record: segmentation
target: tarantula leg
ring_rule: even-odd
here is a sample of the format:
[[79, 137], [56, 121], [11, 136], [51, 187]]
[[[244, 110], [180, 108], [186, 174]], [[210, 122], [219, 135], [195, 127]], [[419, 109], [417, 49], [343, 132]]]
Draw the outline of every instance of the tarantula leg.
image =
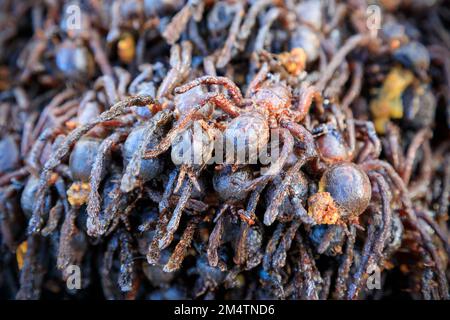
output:
[[267, 37], [269, 32], [272, 25], [278, 18], [282, 12], [279, 7], [274, 7], [270, 9], [269, 9], [262, 19], [262, 22], [256, 36], [254, 46], [254, 51], [255, 53], [259, 52], [264, 49], [264, 45], [266, 42]]
[[179, 269], [185, 257], [190, 246], [195, 232], [200, 219], [199, 217], [194, 217], [188, 224], [182, 235], [171, 256], [169, 260], [166, 264], [163, 269], [166, 272], [173, 272]]
[[251, 194], [249, 198], [246, 210], [238, 210], [239, 215], [241, 219], [245, 221], [248, 225], [252, 225], [255, 223], [256, 217], [255, 211], [262, 191], [265, 187], [267, 183], [267, 181], [265, 181], [265, 182], [257, 186], [256, 188]]
[[318, 270], [311, 252], [310, 252], [304, 242], [299, 233], [296, 233], [295, 238], [297, 244], [299, 248], [300, 259], [298, 261], [298, 271], [294, 277], [298, 278], [295, 283], [299, 292], [299, 297], [303, 299], [310, 300], [317, 300], [319, 297], [320, 289], [320, 285], [323, 281], [321, 276]]
[[317, 107], [321, 114], [323, 113], [323, 99], [321, 93], [313, 86], [302, 86], [299, 95], [297, 106], [295, 107], [296, 115], [295, 122], [301, 122], [309, 112], [313, 101], [315, 101]]
[[361, 45], [364, 45], [371, 38], [367, 35], [361, 34], [357, 34], [347, 39], [347, 40], [335, 54], [329, 63], [323, 71], [320, 78], [316, 83], [316, 87], [319, 92], [322, 92], [329, 81], [332, 77], [337, 68], [342, 64], [342, 62], [345, 58], [352, 50]]
[[419, 197], [424, 196], [428, 191], [429, 186], [431, 183], [433, 172], [433, 159], [430, 141], [426, 141], [422, 147], [423, 155], [423, 159], [420, 168], [420, 173], [415, 179], [409, 186], [410, 195], [411, 199], [415, 199]]
[[104, 112], [93, 121], [74, 130], [70, 133], [58, 147], [45, 164], [41, 173], [39, 185], [36, 194], [35, 203], [33, 209], [33, 213], [30, 219], [28, 229], [28, 233], [38, 233], [42, 225], [42, 218], [45, 201], [45, 195], [47, 192], [49, 186], [49, 182], [52, 176], [52, 171], [60, 164], [61, 160], [69, 154], [72, 145], [77, 141], [85, 134], [98, 124], [115, 118], [128, 112], [131, 106], [142, 106], [150, 104], [156, 104], [159, 102], [148, 96], [135, 96], [119, 102], [115, 104], [108, 110]]
[[171, 195], [172, 195], [176, 178], [178, 173], [178, 169], [174, 169], [170, 174], [167, 182], [160, 202], [159, 203], [159, 212], [162, 213], [167, 211], [169, 207], [169, 200]]
[[157, 264], [160, 258], [161, 250], [159, 247], [159, 242], [164, 236], [166, 232], [166, 227], [169, 220], [169, 212], [165, 211], [160, 214], [155, 231], [153, 238], [149, 246], [146, 257], [149, 264], [153, 265]]
[[189, 20], [191, 19], [193, 9], [191, 2], [187, 2], [181, 10], [172, 18], [170, 22], [166, 27], [162, 35], [167, 42], [172, 45], [178, 40], [181, 34], [185, 29]]
[[198, 181], [197, 175], [198, 177], [199, 172], [195, 172], [193, 168], [189, 165], [183, 164], [182, 166], [181, 164], [180, 173], [174, 190], [175, 194], [180, 188], [181, 187], [185, 177], [187, 175], [190, 180], [195, 188], [200, 192], [202, 191]]
[[112, 76], [113, 74], [113, 70], [110, 64], [106, 54], [103, 49], [103, 46], [101, 45], [100, 36], [97, 32], [92, 29], [90, 31], [89, 41], [89, 45], [94, 55], [94, 58], [99, 66], [101, 70], [104, 75]]
[[127, 214], [127, 210], [132, 210], [134, 205], [133, 203], [128, 206], [129, 200], [129, 194], [123, 194], [120, 189], [120, 185], [116, 184], [112, 192], [111, 192], [113, 200], [109, 204], [104, 210], [104, 215], [100, 216], [100, 220], [99, 227], [96, 229], [92, 228], [93, 236], [99, 236], [103, 235], [107, 236], [113, 232], [118, 225], [121, 219], [122, 213]]
[[384, 150], [389, 150], [388, 155], [389, 161], [393, 166], [397, 172], [400, 172], [404, 164], [404, 160], [403, 153], [400, 149], [401, 149], [400, 142], [400, 130], [397, 126], [392, 123], [388, 123], [386, 127], [386, 132], [387, 138], [384, 144]]
[[225, 87], [230, 95], [234, 103], [238, 106], [243, 105], [243, 99], [242, 94], [240, 90], [233, 81], [225, 77], [209, 76], [203, 76], [175, 89], [175, 94], [181, 94], [186, 92], [197, 86], [204, 85], [221, 85]]
[[63, 223], [61, 229], [57, 259], [57, 268], [63, 272], [64, 279], [68, 276], [66, 273], [66, 269], [70, 264], [74, 264], [79, 265], [78, 261], [79, 257], [77, 257], [76, 250], [72, 250], [73, 243], [73, 239], [79, 232], [79, 231], [75, 224], [75, 220], [77, 215], [76, 209], [72, 209], [68, 212], [67, 212]]
[[46, 122], [56, 107], [60, 105], [66, 100], [71, 98], [75, 96], [76, 92], [72, 89], [68, 89], [56, 95], [44, 109], [41, 114], [35, 127], [33, 130], [32, 137], [36, 140], [40, 134], [44, 129]]
[[450, 255], [450, 246], [449, 241], [446, 235], [438, 224], [428, 215], [424, 212], [418, 212], [418, 217], [424, 221], [433, 229], [436, 234], [440, 239], [444, 245], [445, 248], [449, 255]]
[[64, 211], [64, 208], [61, 200], [58, 200], [55, 206], [51, 209], [49, 213], [49, 217], [46, 225], [41, 231], [41, 235], [45, 237], [49, 236], [56, 228], [58, 225], [60, 219]]
[[218, 218], [215, 225], [213, 230], [210, 235], [207, 250], [207, 255], [208, 261], [210, 266], [215, 267], [217, 266], [219, 262], [218, 249], [221, 243], [222, 236], [224, 231], [224, 219], [223, 212], [229, 207], [225, 205], [221, 209], [218, 214]]
[[283, 146], [279, 156], [270, 166], [264, 173], [264, 175], [268, 175], [277, 176], [283, 168], [294, 147], [294, 140], [292, 136], [288, 130], [283, 128], [276, 129], [283, 142]]
[[446, 296], [448, 296], [448, 284], [440, 262], [440, 257], [436, 251], [436, 249], [432, 242], [431, 238], [428, 233], [419, 222], [416, 214], [412, 208], [412, 204], [410, 199], [408, 196], [408, 191], [402, 179], [388, 163], [378, 160], [371, 160], [363, 163], [362, 165], [365, 170], [385, 169], [389, 176], [401, 193], [401, 199], [404, 205], [408, 220], [419, 233], [422, 239], [422, 244], [429, 252], [434, 260], [438, 274], [440, 290]]
[[287, 188], [291, 182], [295, 173], [297, 173], [306, 161], [306, 157], [302, 157], [302, 158], [298, 160], [296, 164], [295, 164], [287, 171], [286, 176], [282, 182], [275, 190], [274, 195], [272, 201], [266, 211], [264, 215], [264, 225], [270, 225], [274, 222], [278, 215], [278, 209], [281, 204], [286, 196]]
[[303, 145], [302, 147], [305, 149], [304, 156], [308, 161], [311, 158], [316, 157], [317, 153], [316, 152], [315, 144], [313, 135], [304, 127], [301, 125], [287, 119], [280, 119], [280, 125], [285, 128], [289, 130], [292, 135], [299, 140]]
[[290, 200], [295, 210], [295, 217], [299, 219], [303, 223], [309, 225], [315, 225], [316, 223], [313, 217], [309, 216], [306, 210], [299, 199], [295, 198], [290, 199]]
[[94, 84], [94, 88], [97, 92], [101, 89], [103, 89], [106, 95], [107, 104], [108, 103], [112, 105], [118, 101], [118, 92], [117, 92], [114, 80], [113, 75], [103, 75], [96, 80]]
[[140, 170], [141, 170], [142, 159], [145, 153], [145, 150], [148, 144], [154, 136], [156, 130], [170, 121], [172, 114], [169, 110], [162, 110], [153, 117], [145, 128], [143, 134], [143, 139], [135, 153], [133, 155], [129, 163], [125, 169], [125, 172], [121, 180], [121, 188], [123, 192], [130, 192], [138, 183]]
[[275, 271], [284, 267], [286, 263], [287, 252], [290, 248], [293, 240], [297, 231], [301, 224], [301, 222], [297, 220], [294, 220], [289, 227], [288, 227], [281, 240], [281, 242], [276, 250], [273, 255], [272, 266]]
[[26, 165], [26, 167], [21, 168], [12, 172], [7, 173], [0, 177], [0, 187], [2, 187], [10, 183], [10, 181], [17, 179], [20, 179], [24, 177], [29, 175], [29, 169]]
[[218, 68], [223, 68], [228, 64], [232, 57], [234, 47], [236, 43], [236, 39], [238, 35], [240, 25], [242, 20], [245, 13], [244, 6], [241, 2], [236, 2], [236, 12], [230, 28], [228, 36], [225, 42], [224, 46], [220, 51], [216, 64]]
[[103, 288], [108, 288], [108, 290], [104, 290], [106, 295], [108, 299], [113, 299], [114, 297], [113, 293], [112, 293], [110, 288], [115, 287], [110, 277], [113, 264], [114, 254], [119, 246], [119, 238], [118, 234], [114, 234], [110, 239], [107, 244], [103, 257], [100, 270], [101, 281]]
[[245, 48], [245, 44], [247, 40], [250, 36], [253, 28], [256, 22], [258, 15], [264, 10], [271, 4], [272, 4], [272, 0], [264, 0], [260, 1], [257, 1], [252, 4], [247, 13], [238, 34], [238, 43], [237, 45], [239, 50], [243, 51]]
[[[372, 122], [368, 121], [357, 120], [353, 120], [354, 124], [357, 126], [361, 126], [365, 127], [367, 136], [373, 145], [374, 147], [373, 156], [376, 160], [380, 156], [382, 148], [381, 143], [379, 139], [375, 130], [375, 128]], [[366, 159], [361, 159], [362, 162]]]
[[181, 118], [167, 134], [158, 145], [151, 150], [147, 150], [142, 157], [142, 159], [149, 159], [154, 158], [158, 156], [169, 149], [169, 148], [177, 136], [181, 133], [198, 117], [200, 117], [196, 112], [203, 106], [199, 104], [193, 108], [182, 118]]
[[162, 250], [166, 248], [170, 244], [173, 239], [173, 236], [177, 229], [179, 225], [181, 218], [182, 213], [191, 195], [192, 191], [193, 184], [189, 179], [185, 179], [185, 180], [180, 198], [167, 225], [165, 234], [163, 238], [159, 242], [159, 249]]
[[373, 237], [368, 236], [367, 242], [364, 251], [363, 258], [359, 267], [354, 276], [353, 281], [349, 287], [348, 296], [349, 299], [355, 299], [357, 296], [362, 286], [364, 281], [367, 277], [367, 269], [372, 266], [379, 264], [379, 261], [382, 257], [383, 251], [386, 241], [390, 234], [391, 220], [392, 216], [390, 203], [391, 199], [391, 195], [388, 184], [382, 175], [378, 173], [371, 173], [370, 175], [377, 183], [381, 194], [382, 202], [382, 221], [380, 226], [378, 232], [374, 233]]
[[60, 128], [56, 127], [51, 128], [46, 128], [40, 135], [37, 140], [33, 145], [25, 161], [26, 164], [30, 170], [32, 174], [39, 175], [40, 167], [39, 163], [42, 151], [49, 140], [55, 138], [59, 134], [63, 132]]
[[246, 91], [245, 96], [246, 98], [250, 98], [257, 90], [261, 84], [267, 77], [269, 71], [269, 67], [267, 63], [263, 63], [263, 64], [260, 69], [251, 81]]
[[181, 44], [181, 51], [179, 45], [173, 45], [171, 49], [170, 58], [170, 62], [171, 68], [162, 82], [158, 89], [157, 94], [157, 98], [159, 99], [166, 96], [167, 94], [171, 93], [174, 88], [182, 81], [187, 77], [190, 68], [192, 57], [192, 44], [188, 41], [183, 41]]
[[272, 257], [277, 248], [277, 246], [283, 234], [285, 227], [285, 225], [281, 223], [278, 223], [273, 233], [266, 246], [265, 253], [263, 259], [263, 269], [268, 272], [271, 268], [272, 264]]
[[431, 237], [428, 232], [420, 222], [418, 224], [419, 231], [424, 241], [424, 245], [427, 250], [430, 254], [433, 260], [434, 264], [434, 268], [436, 269], [437, 277], [439, 288], [440, 296], [444, 299], [449, 299], [449, 292], [448, 281], [446, 276], [446, 272], [441, 257], [436, 248]]
[[354, 254], [354, 246], [356, 238], [356, 228], [352, 225], [350, 228], [349, 236], [347, 237], [345, 253], [341, 259], [342, 261], [338, 269], [338, 273], [337, 278], [335, 283], [335, 287], [334, 298], [339, 300], [343, 299], [347, 290], [348, 280], [351, 266], [352, 266]]
[[42, 249], [44, 239], [37, 235], [29, 235], [27, 239], [27, 249], [20, 275], [20, 282], [19, 280], [20, 287], [16, 295], [16, 299], [21, 300], [34, 300], [39, 299], [41, 293], [43, 280], [47, 270], [47, 264], [44, 264], [43, 258], [40, 257], [39, 253]]
[[120, 67], [114, 67], [114, 72], [118, 80], [117, 87], [117, 93], [120, 100], [126, 98], [127, 94], [127, 89], [130, 83], [131, 79], [131, 75], [127, 70]]
[[353, 74], [352, 81], [350, 87], [346, 93], [342, 100], [341, 107], [344, 112], [348, 111], [347, 110], [351, 111], [349, 108], [353, 101], [360, 95], [363, 79], [364, 74], [363, 71], [363, 64], [360, 62], [354, 62], [352, 66], [353, 66]]
[[180, 170], [180, 172], [177, 179], [177, 182], [174, 189], [174, 193], [177, 193], [181, 187], [185, 179], [188, 170], [187, 165], [181, 165]]
[[421, 145], [430, 138], [431, 132], [429, 128], [424, 128], [417, 133], [414, 137], [408, 149], [404, 165], [400, 175], [406, 185], [410, 184], [409, 183], [415, 158], [416, 158], [417, 152]]
[[[125, 209], [122, 214], [119, 215], [117, 220], [122, 222], [126, 230], [130, 232], [132, 230], [129, 218], [133, 211], [136, 207], [137, 206], [137, 202], [143, 197], [142, 188], [140, 191], [133, 200], [129, 204], [125, 204]], [[110, 228], [110, 232], [111, 231], [115, 229], [115, 226], [114, 228]]]
[[101, 208], [100, 195], [98, 191], [102, 178], [105, 173], [105, 166], [111, 154], [112, 148], [115, 145], [125, 137], [126, 133], [124, 132], [117, 132], [112, 134], [104, 140], [101, 143], [93, 164], [90, 177], [90, 188], [87, 209], [88, 218], [87, 219], [87, 224], [88, 234], [93, 236], [94, 229], [98, 229], [100, 225], [99, 215]]

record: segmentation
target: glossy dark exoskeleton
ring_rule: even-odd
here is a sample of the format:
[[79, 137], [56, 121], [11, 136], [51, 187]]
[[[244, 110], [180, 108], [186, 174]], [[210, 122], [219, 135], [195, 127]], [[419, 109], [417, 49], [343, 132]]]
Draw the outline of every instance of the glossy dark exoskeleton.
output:
[[266, 120], [263, 115], [257, 112], [251, 112], [249, 113], [245, 113], [233, 119], [228, 125], [224, 133], [226, 153], [226, 159], [230, 162], [238, 163], [245, 162], [255, 163], [259, 152], [265, 147], [269, 139], [269, 128]]
[[[129, 135], [124, 144], [123, 149], [124, 166], [126, 167], [144, 138], [145, 126], [139, 126], [134, 129]], [[152, 179], [159, 175], [163, 171], [164, 167], [164, 161], [160, 158], [153, 158], [149, 159], [145, 159], [141, 160], [140, 168], [139, 177], [144, 182]], [[148, 148], [152, 148], [158, 144], [161, 133], [158, 129], [156, 133], [148, 145]]]
[[[38, 188], [39, 184], [39, 178], [35, 177], [34, 175], [30, 175], [25, 185], [25, 187], [21, 195], [20, 202], [22, 210], [27, 217], [30, 218], [32, 214], [34, 205], [36, 192]], [[46, 205], [45, 204], [46, 209], [46, 213], [50, 208], [50, 198], [47, 198]]]
[[319, 183], [319, 191], [324, 191], [329, 192], [334, 201], [335, 201], [341, 210], [341, 217], [359, 216], [368, 207], [371, 197], [371, 183], [366, 173], [360, 169], [357, 165], [352, 163], [343, 162], [334, 165], [325, 171]]
[[98, 152], [101, 141], [100, 139], [92, 138], [83, 138], [78, 141], [75, 145], [71, 153], [69, 161], [69, 166], [71, 171], [72, 177], [75, 181], [89, 182], [91, 172], [95, 159]]
[[327, 132], [323, 134], [316, 138], [316, 142], [317, 150], [322, 161], [328, 164], [331, 164], [347, 160], [350, 155], [345, 141], [340, 132], [334, 128], [329, 128]]
[[222, 200], [230, 203], [239, 202], [243, 200], [247, 197], [249, 191], [244, 190], [245, 184], [253, 179], [253, 174], [252, 170], [248, 167], [244, 167], [234, 172], [233, 173], [232, 167], [228, 166], [219, 171], [215, 173], [213, 179], [213, 185], [214, 189]]

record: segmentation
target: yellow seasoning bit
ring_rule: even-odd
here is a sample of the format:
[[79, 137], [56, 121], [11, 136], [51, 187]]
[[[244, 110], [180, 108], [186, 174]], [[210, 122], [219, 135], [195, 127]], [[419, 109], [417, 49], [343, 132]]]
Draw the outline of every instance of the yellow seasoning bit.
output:
[[129, 33], [124, 33], [119, 40], [117, 45], [118, 51], [118, 55], [121, 61], [125, 63], [131, 63], [133, 60], [135, 56], [135, 49], [136, 49], [134, 37]]
[[301, 48], [295, 48], [288, 52], [284, 52], [278, 55], [279, 60], [286, 70], [292, 75], [297, 76], [304, 70], [306, 62], [307, 57], [305, 51]]
[[377, 133], [384, 134], [386, 123], [391, 119], [401, 119], [403, 116], [403, 107], [401, 97], [405, 89], [413, 82], [414, 78], [413, 73], [410, 71], [399, 67], [395, 67], [388, 74], [378, 94], [376, 99], [372, 100], [370, 107], [371, 112], [374, 119], [375, 128]]
[[90, 191], [90, 185], [89, 183], [79, 182], [74, 182], [71, 186], [67, 192], [68, 199], [69, 203], [73, 206], [79, 207], [83, 205], [87, 202]]
[[334, 200], [328, 192], [319, 192], [309, 197], [308, 202], [308, 215], [314, 219], [317, 224], [339, 224], [340, 220], [340, 216], [339, 209], [336, 204]]
[[28, 248], [27, 245], [27, 241], [24, 241], [17, 247], [16, 252], [16, 256], [17, 264], [20, 271], [23, 267], [24, 263], [24, 259]]

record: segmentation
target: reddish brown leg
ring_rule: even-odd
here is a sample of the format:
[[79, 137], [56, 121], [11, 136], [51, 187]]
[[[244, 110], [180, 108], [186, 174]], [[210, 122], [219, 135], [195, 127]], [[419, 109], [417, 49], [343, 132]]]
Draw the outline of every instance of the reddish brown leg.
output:
[[243, 104], [243, 98], [240, 90], [233, 81], [225, 77], [203, 76], [192, 81], [182, 86], [175, 89], [175, 93], [178, 94], [184, 93], [193, 88], [200, 85], [221, 85], [225, 87], [228, 91], [235, 104], [239, 106]]

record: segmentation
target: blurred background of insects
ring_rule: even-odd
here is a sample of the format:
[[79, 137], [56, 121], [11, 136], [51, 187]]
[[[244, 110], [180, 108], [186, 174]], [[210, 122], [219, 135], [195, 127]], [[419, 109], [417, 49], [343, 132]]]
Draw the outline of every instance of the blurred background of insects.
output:
[[[450, 134], [450, 7], [446, 1], [395, 0], [363, 1], [231, 0], [31, 1], [2, 0], [0, 4], [0, 295], [1, 299], [243, 299], [449, 299], [449, 258]], [[219, 138], [243, 148], [268, 146], [277, 132], [280, 154], [270, 165], [241, 163], [211, 164]], [[69, 289], [72, 266], [79, 267], [81, 289]], [[195, 164], [179, 156], [187, 148], [204, 160]], [[370, 290], [366, 282], [377, 276], [377, 290]], [[262, 169], [269, 169], [272, 175], [262, 175]]]

